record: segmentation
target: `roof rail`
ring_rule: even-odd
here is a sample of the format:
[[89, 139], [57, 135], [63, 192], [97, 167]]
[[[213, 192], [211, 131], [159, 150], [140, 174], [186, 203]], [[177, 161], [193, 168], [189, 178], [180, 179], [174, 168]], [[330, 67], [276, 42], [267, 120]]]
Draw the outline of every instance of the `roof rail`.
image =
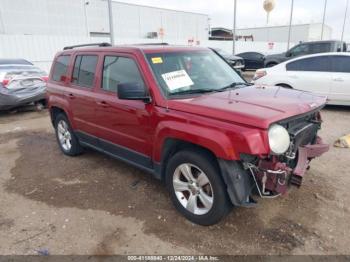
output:
[[74, 49], [74, 48], [85, 47], [91, 46], [106, 47], [111, 46], [111, 44], [109, 43], [103, 42], [101, 43], [97, 43], [83, 44], [79, 45], [67, 46], [63, 48], [63, 50]]

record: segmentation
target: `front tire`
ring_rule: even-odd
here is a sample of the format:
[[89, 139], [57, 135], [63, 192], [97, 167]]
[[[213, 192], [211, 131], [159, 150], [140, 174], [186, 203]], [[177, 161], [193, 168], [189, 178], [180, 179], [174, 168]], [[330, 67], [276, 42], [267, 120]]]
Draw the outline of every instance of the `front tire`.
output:
[[74, 156], [81, 154], [83, 150], [78, 140], [73, 131], [67, 118], [65, 114], [60, 114], [56, 117], [55, 121], [55, 125], [54, 123], [55, 128], [56, 138], [61, 150], [65, 155]]
[[169, 160], [166, 173], [166, 184], [171, 196], [172, 201], [176, 209], [189, 220], [200, 225], [212, 225], [220, 221], [224, 216], [228, 214], [232, 207], [227, 194], [225, 185], [223, 181], [217, 164], [215, 164], [215, 159], [205, 152], [197, 152], [190, 150], [185, 150], [177, 153]]

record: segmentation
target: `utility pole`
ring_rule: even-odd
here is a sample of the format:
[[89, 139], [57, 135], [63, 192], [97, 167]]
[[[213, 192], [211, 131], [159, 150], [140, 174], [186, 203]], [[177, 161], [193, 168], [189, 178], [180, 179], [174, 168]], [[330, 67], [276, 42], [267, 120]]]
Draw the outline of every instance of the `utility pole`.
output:
[[86, 29], [86, 33], [87, 37], [90, 37], [89, 27], [88, 24], [87, 12], [86, 8], [88, 4], [89, 6], [89, 2], [86, 2], [85, 0], [81, 1], [83, 2], [84, 13], [85, 25]]
[[294, 0], [291, 0], [291, 7], [290, 18], [289, 25], [288, 36], [287, 49], [288, 51], [290, 46], [291, 30], [292, 22], [293, 14], [294, 4]]
[[111, 0], [106, 0], [108, 1], [108, 5], [109, 21], [110, 37], [111, 46], [112, 45], [114, 45], [114, 32], [113, 19], [112, 2]]
[[327, 4], [327, 0], [325, 0], [324, 5], [323, 19], [322, 22], [321, 38], [322, 41], [323, 39], [324, 32], [325, 20], [326, 14]]
[[233, 55], [235, 55], [236, 50], [235, 46], [236, 42], [236, 17], [237, 11], [236, 13], [237, 7], [237, 0], [234, 0], [234, 10], [233, 25], [232, 35], [233, 39]]
[[349, 0], [347, 0], [346, 5], [344, 20], [342, 32], [341, 37], [341, 41], [345, 40], [344, 39], [344, 34], [346, 22], [347, 16], [348, 7], [349, 3]]

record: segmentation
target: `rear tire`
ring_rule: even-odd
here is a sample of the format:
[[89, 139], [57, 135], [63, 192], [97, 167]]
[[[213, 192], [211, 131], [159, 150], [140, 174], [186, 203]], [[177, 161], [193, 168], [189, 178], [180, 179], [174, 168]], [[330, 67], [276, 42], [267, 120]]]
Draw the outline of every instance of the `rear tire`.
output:
[[83, 151], [83, 149], [80, 144], [79, 141], [73, 131], [66, 115], [61, 113], [55, 119], [54, 125], [55, 127], [56, 138], [58, 143], [61, 150], [65, 155], [74, 156], [81, 154]]
[[215, 164], [215, 159], [205, 152], [190, 150], [184, 150], [178, 152], [169, 160], [166, 171], [166, 182], [167, 188], [170, 193], [171, 199], [176, 209], [189, 220], [197, 224], [206, 226], [215, 224], [221, 220], [224, 216], [228, 214], [232, 207], [232, 205], [227, 194], [226, 187], [221, 176], [218, 165]]
[[274, 66], [278, 64], [273, 62], [271, 63], [266, 64], [266, 67], [269, 68]]

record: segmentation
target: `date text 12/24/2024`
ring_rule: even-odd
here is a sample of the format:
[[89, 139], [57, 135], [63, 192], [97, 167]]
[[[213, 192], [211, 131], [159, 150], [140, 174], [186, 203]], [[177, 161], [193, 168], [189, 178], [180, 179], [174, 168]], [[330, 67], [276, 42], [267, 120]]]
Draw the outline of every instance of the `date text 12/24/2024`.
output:
[[155, 256], [153, 255], [149, 255], [151, 256], [128, 256], [127, 259], [129, 261], [218, 261], [220, 260], [219, 257], [215, 256], [208, 256], [204, 255], [194, 256], [185, 256], [177, 255], [179, 256], [174, 255], [166, 256], [159, 255]]

